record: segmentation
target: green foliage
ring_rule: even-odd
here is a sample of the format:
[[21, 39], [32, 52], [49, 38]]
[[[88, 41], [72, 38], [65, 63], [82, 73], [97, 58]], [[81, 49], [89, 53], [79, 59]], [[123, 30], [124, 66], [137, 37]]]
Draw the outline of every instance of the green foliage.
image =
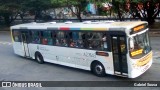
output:
[[[74, 15], [76, 15], [79, 20], [82, 21], [81, 18], [81, 13], [85, 10], [88, 3], [88, 1], [86, 0], [51, 0], [52, 6], [55, 7], [67, 7], [71, 10]], [[72, 7], [75, 7], [76, 11], [77, 12], [74, 12]]]
[[20, 5], [18, 4], [21, 3], [17, 0], [4, 0], [6, 1], [0, 0], [0, 12], [1, 14], [6, 13], [12, 13], [18, 11], [20, 9]]
[[0, 0], [0, 12], [3, 13], [1, 12], [7, 13], [5, 12], [13, 13], [14, 12], [15, 13], [19, 11], [28, 10], [45, 10], [50, 8], [51, 7], [51, 3], [50, 0], [4, 0], [6, 1]]
[[89, 0], [90, 2], [95, 4], [100, 7], [102, 7], [102, 3], [110, 2], [112, 0]]
[[132, 2], [139, 3], [140, 2], [144, 2], [146, 0], [132, 0]]
[[124, 0], [115, 0], [115, 2], [124, 3], [126, 1]]
[[87, 0], [51, 0], [51, 3], [53, 7], [71, 7], [72, 6], [77, 7], [81, 7], [81, 9], [85, 8], [87, 5]]
[[68, 1], [64, 0], [51, 0], [52, 7], [56, 8], [59, 7], [63, 7], [67, 5], [66, 2]]
[[[0, 16], [4, 18], [5, 22], [5, 23], [8, 27], [13, 20], [14, 20], [17, 14], [17, 11], [18, 13], [21, 9], [21, 5], [19, 5], [23, 2], [19, 0], [7, 0], [3, 1], [5, 0], [0, 0]], [[14, 15], [15, 17], [13, 17]]]
[[32, 10], [46, 10], [50, 8], [51, 6], [51, 1], [49, 0], [25, 0], [23, 4], [25, 9]]
[[15, 18], [16, 20], [16, 18], [18, 14], [23, 12], [23, 13], [27, 11], [37, 12], [41, 12], [41, 11], [49, 9], [51, 6], [51, 0], [0, 0], [0, 17], [1, 15], [4, 19], [7, 25], [9, 25]]

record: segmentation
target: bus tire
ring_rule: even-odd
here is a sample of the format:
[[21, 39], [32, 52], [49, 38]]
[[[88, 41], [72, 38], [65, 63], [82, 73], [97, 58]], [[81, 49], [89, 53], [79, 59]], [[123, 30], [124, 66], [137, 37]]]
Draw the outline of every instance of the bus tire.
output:
[[36, 60], [39, 64], [43, 64], [44, 62], [43, 56], [38, 52], [36, 52], [35, 57]]
[[91, 71], [94, 72], [92, 73], [99, 77], [103, 77], [107, 74], [105, 74], [105, 69], [103, 65], [101, 65], [103, 64], [97, 61], [95, 62], [93, 62], [91, 67]]

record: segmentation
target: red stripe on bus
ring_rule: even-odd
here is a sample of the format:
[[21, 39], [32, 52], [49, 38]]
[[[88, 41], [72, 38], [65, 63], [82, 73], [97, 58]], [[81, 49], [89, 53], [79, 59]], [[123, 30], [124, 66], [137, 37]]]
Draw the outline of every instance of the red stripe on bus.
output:
[[60, 30], [70, 30], [70, 28], [65, 27], [61, 27]]

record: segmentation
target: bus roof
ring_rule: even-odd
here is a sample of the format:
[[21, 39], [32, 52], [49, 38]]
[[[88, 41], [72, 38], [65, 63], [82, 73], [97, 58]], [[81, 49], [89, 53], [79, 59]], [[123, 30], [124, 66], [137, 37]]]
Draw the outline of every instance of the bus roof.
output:
[[138, 21], [122, 22], [112, 22], [108, 21], [94, 22], [87, 21], [83, 22], [79, 22], [75, 23], [74, 21], [74, 23], [70, 22], [60, 23], [53, 22], [39, 23], [35, 23], [37, 22], [22, 24], [16, 25], [11, 27], [11, 29], [32, 29], [45, 30], [49, 30], [47, 29], [52, 30], [86, 30], [101, 31], [114, 30], [116, 27], [117, 29], [122, 28], [124, 31], [126, 27], [127, 28], [132, 28], [138, 26], [138, 25], [147, 24], [147, 22], [143, 21]]

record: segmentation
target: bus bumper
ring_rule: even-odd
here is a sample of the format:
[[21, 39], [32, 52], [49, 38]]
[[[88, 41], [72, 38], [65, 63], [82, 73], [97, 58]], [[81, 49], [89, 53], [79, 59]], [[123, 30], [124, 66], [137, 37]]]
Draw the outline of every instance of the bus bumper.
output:
[[152, 62], [152, 58], [149, 62], [149, 63], [144, 66], [137, 68], [138, 69], [133, 69], [129, 75], [128, 77], [131, 78], [135, 78], [141, 75], [148, 70], [151, 66], [153, 61]]

